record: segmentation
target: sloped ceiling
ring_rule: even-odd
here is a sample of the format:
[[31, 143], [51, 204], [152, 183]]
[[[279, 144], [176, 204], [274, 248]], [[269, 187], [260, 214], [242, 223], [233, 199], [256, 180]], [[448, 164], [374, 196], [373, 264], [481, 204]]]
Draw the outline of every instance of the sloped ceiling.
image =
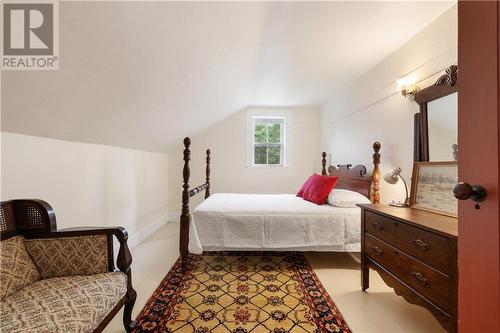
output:
[[197, 3], [159, 2], [62, 2], [60, 6], [60, 69], [56, 71], [2, 71], [2, 131], [163, 152], [179, 144], [181, 138], [207, 128], [249, 105], [284, 106], [320, 106], [324, 100], [371, 68], [450, 7], [454, 2], [320, 2], [316, 3], [280, 2]]

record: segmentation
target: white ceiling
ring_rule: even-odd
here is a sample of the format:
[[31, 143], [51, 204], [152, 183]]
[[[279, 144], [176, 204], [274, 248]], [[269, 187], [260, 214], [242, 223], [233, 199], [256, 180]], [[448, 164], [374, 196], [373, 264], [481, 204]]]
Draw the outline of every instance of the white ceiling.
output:
[[124, 2], [65, 2], [60, 4], [60, 69], [56, 71], [2, 71], [2, 130], [12, 132], [77, 141], [97, 143], [155, 151], [167, 151], [183, 137], [207, 128], [250, 105], [303, 106], [320, 106], [325, 99], [366, 72], [444, 12], [454, 2], [319, 2], [315, 3], [281, 2], [267, 3], [245, 2], [232, 3]]

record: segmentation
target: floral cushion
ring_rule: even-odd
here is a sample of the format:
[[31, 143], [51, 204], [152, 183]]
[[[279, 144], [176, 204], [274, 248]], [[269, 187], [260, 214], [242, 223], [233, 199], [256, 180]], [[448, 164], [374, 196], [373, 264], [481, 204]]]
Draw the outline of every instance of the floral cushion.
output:
[[23, 237], [19, 236], [16, 236], [0, 242], [0, 300], [3, 300], [4, 298], [17, 292], [23, 288], [39, 280], [41, 278], [38, 270], [29, 256], [25, 246]]
[[108, 258], [107, 235], [96, 235], [94, 236], [68, 237], [64, 237], [40, 239], [29, 239], [25, 240], [26, 247], [40, 273], [42, 278], [46, 278], [79, 275], [91, 275], [108, 272]]
[[51, 278], [39, 281], [28, 286], [22, 290], [0, 302], [0, 332], [4, 333], [19, 332], [92, 332], [126, 293], [127, 283], [127, 276], [119, 271], [91, 276], [78, 276]]

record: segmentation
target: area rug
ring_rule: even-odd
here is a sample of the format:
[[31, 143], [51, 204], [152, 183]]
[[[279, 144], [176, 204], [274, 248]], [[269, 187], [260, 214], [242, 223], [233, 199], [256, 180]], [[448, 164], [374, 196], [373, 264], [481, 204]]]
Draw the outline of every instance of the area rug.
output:
[[190, 332], [197, 333], [220, 332], [242, 333], [327, 332], [350, 332], [350, 330], [333, 302], [321, 284], [304, 256], [300, 253], [284, 253], [264, 252], [260, 253], [238, 252], [209, 252], [202, 255], [191, 255], [183, 269], [179, 260], [172, 268], [150, 299], [138, 317], [135, 332]]

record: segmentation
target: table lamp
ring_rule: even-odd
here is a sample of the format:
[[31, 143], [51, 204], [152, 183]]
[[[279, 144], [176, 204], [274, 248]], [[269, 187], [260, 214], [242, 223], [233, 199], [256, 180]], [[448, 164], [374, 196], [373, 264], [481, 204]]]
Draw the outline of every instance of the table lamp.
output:
[[398, 183], [399, 179], [401, 179], [405, 187], [406, 194], [405, 201], [403, 202], [396, 202], [392, 201], [389, 205], [395, 207], [407, 207], [409, 206], [408, 201], [409, 201], [407, 184], [406, 183], [404, 179], [401, 175], [402, 169], [399, 167], [384, 175], [384, 181], [390, 184], [394, 184]]

